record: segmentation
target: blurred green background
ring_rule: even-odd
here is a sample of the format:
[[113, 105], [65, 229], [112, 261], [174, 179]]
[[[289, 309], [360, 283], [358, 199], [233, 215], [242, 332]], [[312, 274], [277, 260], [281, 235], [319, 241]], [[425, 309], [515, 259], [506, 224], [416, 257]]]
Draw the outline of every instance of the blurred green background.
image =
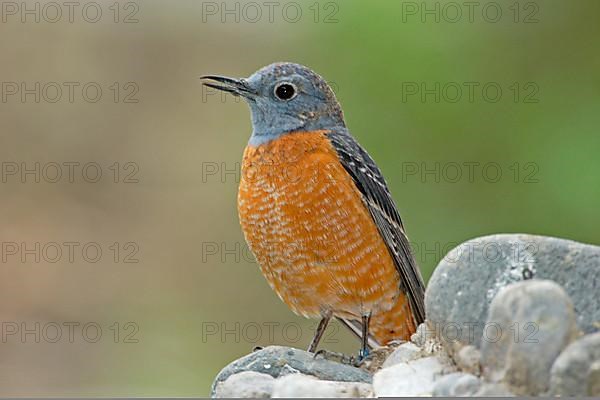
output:
[[[273, 343], [307, 347], [315, 322], [294, 316], [270, 289], [246, 249], [236, 216], [236, 173], [251, 128], [247, 106], [201, 87], [198, 76], [209, 73], [245, 77], [272, 61], [294, 61], [310, 66], [332, 83], [346, 115], [349, 128], [380, 165], [404, 219], [411, 240], [416, 244], [417, 258], [427, 279], [439, 260], [451, 246], [480, 235], [500, 232], [529, 232], [600, 244], [600, 3], [596, 0], [480, 1], [471, 16], [462, 2], [97, 2], [103, 12], [97, 23], [82, 18], [86, 2], [78, 3], [70, 23], [66, 6], [60, 20], [47, 2], [2, 3], [0, 76], [2, 81], [0, 160], [3, 168], [0, 236], [4, 258], [0, 269], [0, 314], [2, 319], [2, 343], [0, 343], [0, 395], [207, 396], [213, 376], [228, 363], [256, 346]], [[97, 183], [83, 179], [77, 168], [73, 183], [65, 177], [50, 183], [52, 163], [98, 163], [103, 174]], [[342, 351], [357, 351], [357, 341], [334, 325], [326, 337], [324, 347]], [[55, 262], [42, 251], [49, 243], [79, 242], [72, 263], [64, 254]], [[72, 102], [63, 97], [51, 102], [53, 83], [78, 82]], [[82, 257], [81, 246], [92, 242], [104, 252], [97, 263]], [[102, 88], [102, 99], [93, 103], [80, 89], [92, 81]], [[32, 93], [21, 99], [21, 83], [32, 89], [40, 81], [39, 103]], [[40, 182], [20, 173], [40, 162]], [[477, 82], [471, 102], [465, 82]], [[65, 323], [77, 323], [71, 341]], [[465, 163], [477, 163], [471, 180]], [[95, 9], [86, 9], [85, 18], [95, 20]], [[463, 89], [462, 98], [455, 102], [457, 86]], [[493, 88], [501, 87], [502, 93], [496, 102]], [[63, 336], [54, 343], [56, 324]], [[21, 15], [25, 6], [36, 15]], [[95, 344], [97, 325], [103, 330]], [[124, 262], [128, 253], [137, 263]], [[463, 174], [456, 180], [456, 164]], [[83, 325], [95, 324], [84, 334]]]

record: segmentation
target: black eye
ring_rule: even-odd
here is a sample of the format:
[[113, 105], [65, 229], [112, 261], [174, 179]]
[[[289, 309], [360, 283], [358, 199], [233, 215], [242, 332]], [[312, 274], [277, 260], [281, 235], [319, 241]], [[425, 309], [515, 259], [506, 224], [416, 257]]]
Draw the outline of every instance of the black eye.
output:
[[295, 86], [289, 83], [284, 83], [277, 85], [275, 88], [275, 93], [276, 97], [282, 100], [289, 100], [296, 96], [296, 90]]

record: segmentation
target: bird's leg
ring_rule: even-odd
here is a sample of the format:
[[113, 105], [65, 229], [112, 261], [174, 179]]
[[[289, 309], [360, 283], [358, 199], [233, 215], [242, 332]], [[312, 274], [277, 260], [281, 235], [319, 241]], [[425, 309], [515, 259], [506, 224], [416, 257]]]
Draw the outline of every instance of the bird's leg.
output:
[[308, 352], [315, 353], [315, 352], [320, 341], [332, 316], [332, 311], [326, 311], [322, 316], [322, 318], [319, 323], [308, 349]]
[[359, 352], [359, 362], [363, 361], [364, 359], [368, 357], [369, 353], [368, 339], [369, 331], [369, 326], [371, 315], [371, 313], [362, 316], [362, 329], [361, 344], [361, 348]]
[[320, 350], [315, 353], [315, 357], [320, 356], [330, 361], [334, 361], [362, 368], [364, 367], [365, 361], [368, 361], [370, 354], [368, 342], [369, 325], [371, 316], [371, 313], [362, 316], [362, 331], [360, 339], [361, 339], [361, 347], [359, 351], [358, 357], [345, 355], [341, 353], [337, 353], [324, 350]]
[[354, 365], [356, 361], [353, 356], [349, 357], [341, 353], [334, 352], [322, 349], [318, 351], [316, 351], [318, 344], [321, 339], [326, 328], [332, 316], [332, 311], [327, 311], [323, 316], [317, 328], [314, 336], [308, 349], [308, 352], [314, 353], [314, 358], [318, 358], [319, 356], [326, 360], [333, 361], [341, 363], [350, 365]]

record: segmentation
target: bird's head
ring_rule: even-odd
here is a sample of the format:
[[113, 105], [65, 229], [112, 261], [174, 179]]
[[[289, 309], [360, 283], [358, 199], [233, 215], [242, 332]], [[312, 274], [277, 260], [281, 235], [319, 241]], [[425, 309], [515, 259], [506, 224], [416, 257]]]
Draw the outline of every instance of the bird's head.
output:
[[342, 110], [332, 90], [323, 78], [305, 66], [292, 63], [276, 63], [267, 66], [257, 71], [248, 78], [239, 79], [213, 75], [203, 76], [204, 85], [242, 97], [247, 101], [251, 110], [253, 129], [250, 143], [256, 145], [267, 142], [287, 133], [297, 131], [311, 131], [345, 126]]

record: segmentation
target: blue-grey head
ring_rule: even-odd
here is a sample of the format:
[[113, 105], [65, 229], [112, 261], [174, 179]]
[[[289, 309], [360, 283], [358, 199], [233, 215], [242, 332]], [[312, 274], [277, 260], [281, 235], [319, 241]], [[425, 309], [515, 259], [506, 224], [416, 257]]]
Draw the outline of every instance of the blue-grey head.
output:
[[259, 70], [249, 77], [240, 79], [214, 75], [203, 76], [206, 86], [243, 97], [249, 105], [251, 112], [253, 128], [250, 144], [257, 145], [270, 141], [290, 132], [309, 131], [345, 127], [342, 110], [332, 90], [323, 78], [305, 66], [292, 63], [274, 63]]

